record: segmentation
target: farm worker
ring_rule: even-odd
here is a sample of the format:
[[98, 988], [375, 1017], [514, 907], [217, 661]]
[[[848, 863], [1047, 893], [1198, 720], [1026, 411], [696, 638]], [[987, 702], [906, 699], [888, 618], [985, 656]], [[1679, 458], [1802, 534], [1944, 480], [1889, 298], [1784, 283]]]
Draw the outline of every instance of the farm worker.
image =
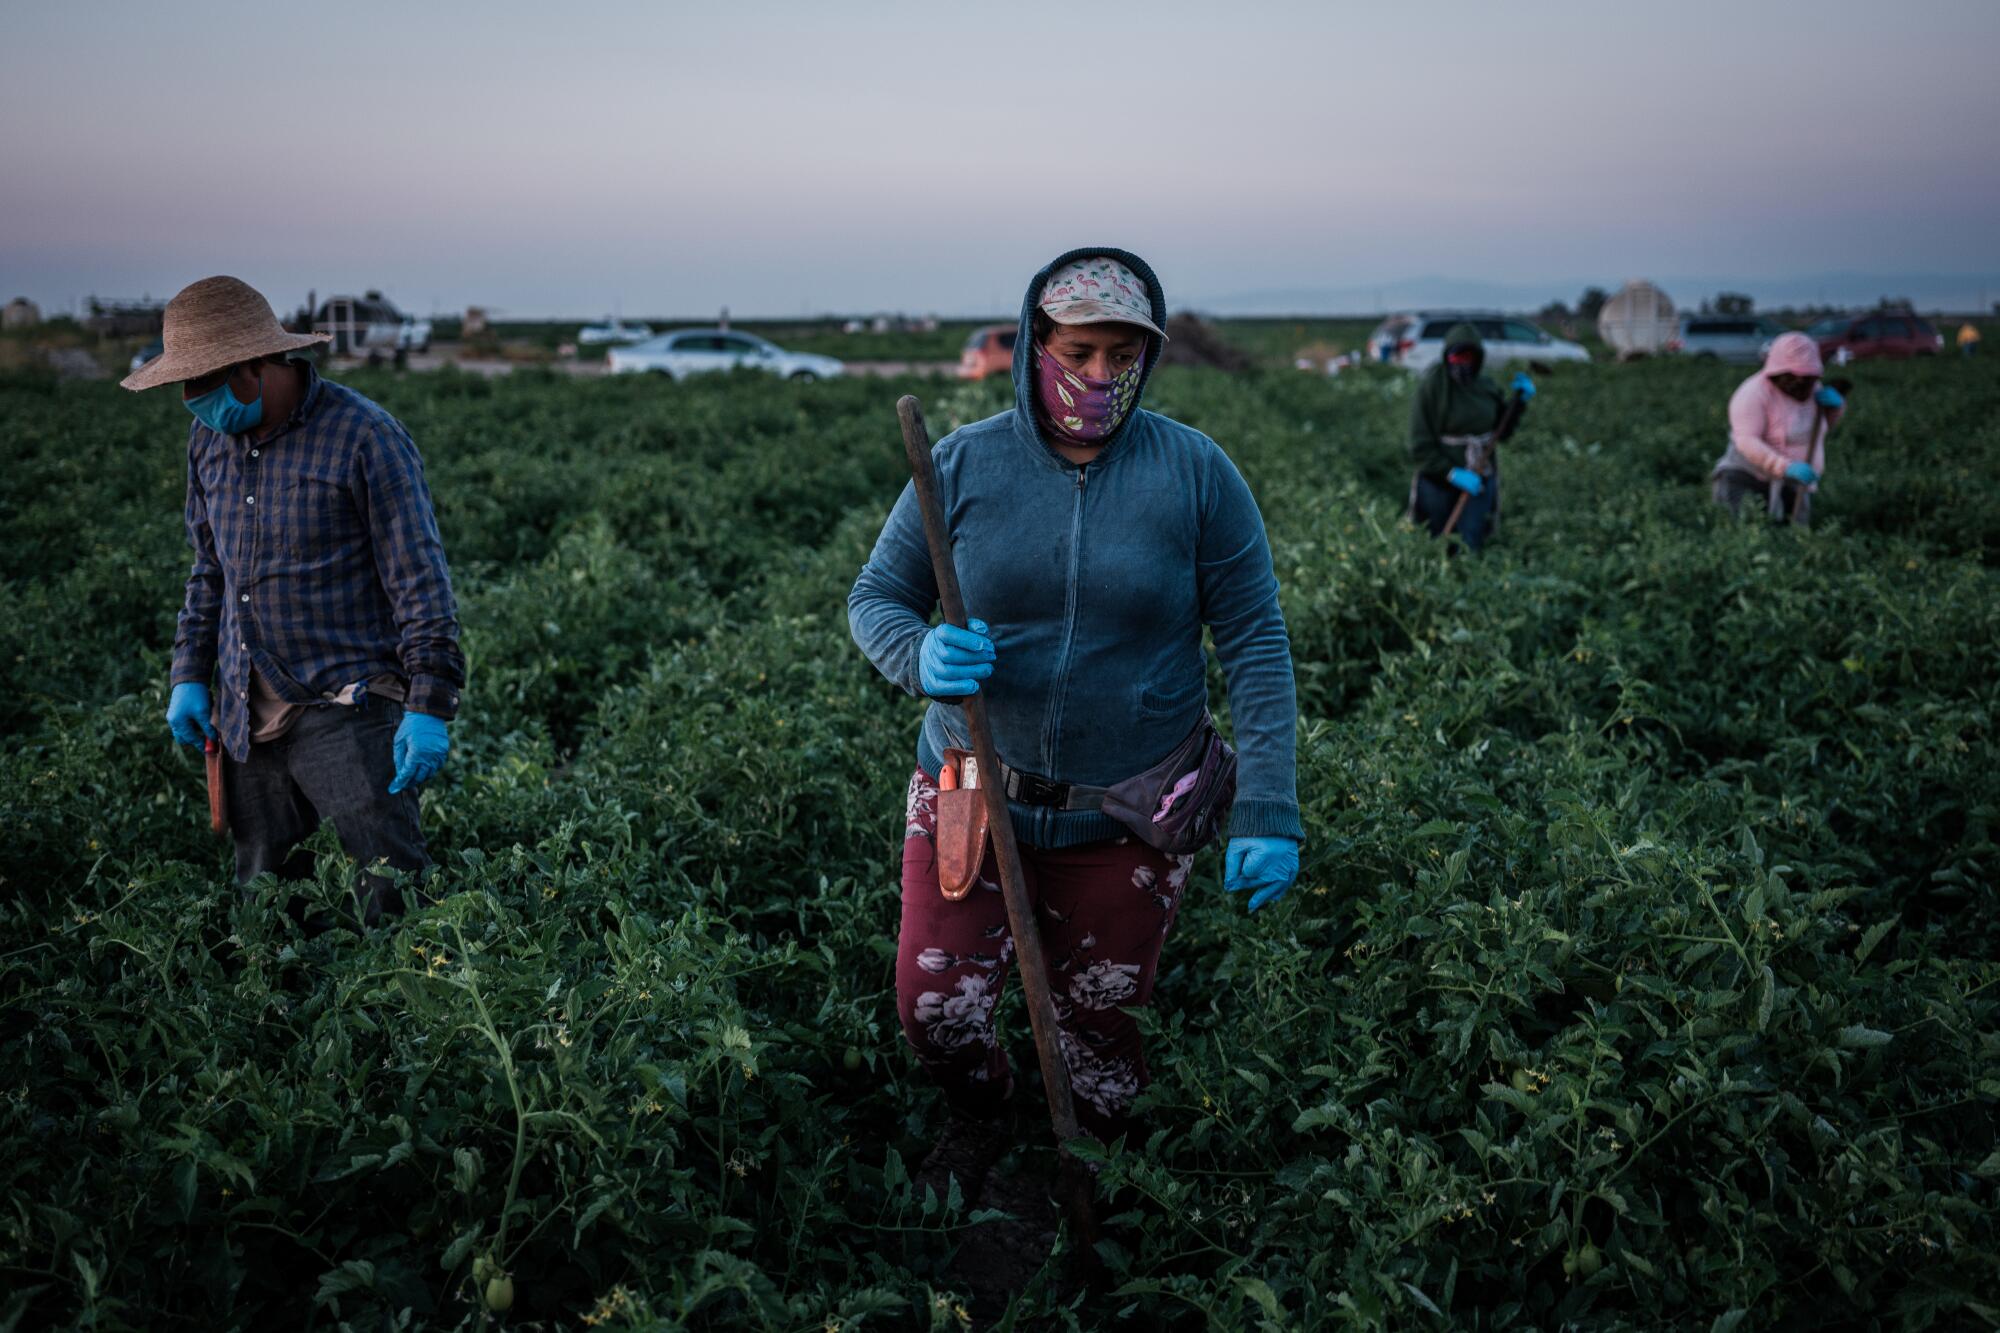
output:
[[[218, 276], [188, 285], [166, 307], [162, 353], [122, 381], [132, 391], [177, 383], [190, 416], [185, 522], [194, 555], [174, 644], [168, 722], [175, 740], [198, 748], [215, 739], [225, 753], [225, 790], [239, 883], [265, 872], [301, 879], [312, 867], [296, 850], [324, 818], [332, 820], [343, 847], [362, 864], [415, 872], [428, 865], [416, 789], [443, 765], [465, 675], [453, 592], [419, 454], [404, 426], [378, 405], [287, 354], [326, 340], [327, 334], [288, 334], [261, 293], [236, 278]], [[363, 924], [402, 909], [401, 896], [387, 876], [363, 872], [353, 891]]]
[[1296, 877], [1303, 834], [1295, 782], [1295, 687], [1286, 629], [1262, 519], [1248, 486], [1223, 449], [1200, 432], [1139, 406], [1164, 341], [1165, 304], [1157, 277], [1140, 258], [1120, 250], [1089, 248], [1066, 252], [1030, 280], [1019, 320], [1012, 409], [952, 432], [933, 449], [938, 487], [972, 626], [930, 625], [939, 600], [915, 494], [905, 487], [848, 599], [856, 643], [890, 682], [930, 700], [907, 793], [896, 978], [899, 1016], [907, 1039], [954, 1109], [928, 1168], [951, 1170], [972, 1195], [1001, 1145], [992, 1127], [1014, 1084], [993, 1016], [1013, 951], [991, 851], [966, 897], [942, 897], [934, 839], [938, 783], [946, 749], [970, 747], [962, 698], [984, 693], [1007, 788], [1030, 895], [1036, 902], [1079, 1120], [1100, 1137], [1119, 1134], [1148, 1075], [1132, 1010], [1149, 1002], [1161, 951], [1188, 882], [1193, 856], [1161, 853], [1100, 808], [1107, 787], [1159, 765], [1208, 723], [1203, 627], [1212, 632], [1229, 694], [1240, 763], [1229, 821], [1224, 887], [1257, 910], [1281, 898]]
[[1976, 353], [1982, 335], [1977, 326], [1970, 321], [1965, 321], [1956, 333], [1956, 342], [1962, 356], [1969, 357]]
[[1823, 366], [1816, 342], [1803, 332], [1783, 332], [1771, 344], [1763, 367], [1737, 387], [1729, 402], [1730, 443], [1712, 471], [1714, 500], [1737, 514], [1748, 496], [1763, 501], [1769, 515], [1804, 525], [1810, 522], [1812, 497], [1825, 470], [1824, 435], [1844, 412], [1844, 397], [1834, 388], [1820, 383]]
[[[1499, 476], [1491, 445], [1511, 435], [1519, 416], [1508, 411], [1508, 399], [1492, 379], [1483, 374], [1486, 353], [1476, 327], [1462, 321], [1447, 331], [1443, 356], [1424, 372], [1416, 391], [1410, 416], [1409, 449], [1415, 468], [1410, 490], [1409, 517], [1425, 525], [1433, 536], [1442, 535], [1455, 510], [1459, 515], [1453, 530], [1473, 552], [1481, 549], [1498, 520]], [[1509, 387], [1525, 402], [1536, 394], [1535, 384], [1524, 372], [1515, 372]]]

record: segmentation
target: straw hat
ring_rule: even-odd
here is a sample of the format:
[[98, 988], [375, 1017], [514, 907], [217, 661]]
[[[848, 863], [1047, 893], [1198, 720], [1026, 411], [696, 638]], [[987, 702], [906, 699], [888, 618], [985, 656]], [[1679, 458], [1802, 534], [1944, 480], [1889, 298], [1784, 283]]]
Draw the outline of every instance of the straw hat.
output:
[[284, 331], [267, 300], [253, 288], [235, 277], [215, 276], [190, 284], [171, 300], [164, 313], [163, 352], [121, 381], [123, 387], [136, 391], [198, 378], [232, 365], [329, 341], [327, 333], [294, 334]]

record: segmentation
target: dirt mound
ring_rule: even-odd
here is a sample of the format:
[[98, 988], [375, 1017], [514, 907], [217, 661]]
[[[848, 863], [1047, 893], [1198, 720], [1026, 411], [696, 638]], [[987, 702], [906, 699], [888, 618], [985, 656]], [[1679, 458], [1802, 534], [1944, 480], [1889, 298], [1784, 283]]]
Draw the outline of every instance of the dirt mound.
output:
[[1229, 342], [1209, 323], [1191, 312], [1183, 311], [1171, 315], [1165, 328], [1168, 338], [1162, 357], [1162, 364], [1209, 367], [1234, 372], [1243, 372], [1252, 368], [1253, 362], [1250, 356]]

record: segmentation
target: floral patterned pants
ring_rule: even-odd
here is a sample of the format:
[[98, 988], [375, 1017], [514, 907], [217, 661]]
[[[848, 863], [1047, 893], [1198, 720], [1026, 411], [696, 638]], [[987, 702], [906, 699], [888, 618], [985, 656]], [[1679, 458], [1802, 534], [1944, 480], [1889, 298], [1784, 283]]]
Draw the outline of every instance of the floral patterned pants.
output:
[[[1020, 847], [1027, 889], [1039, 920], [1063, 1050], [1081, 1125], [1104, 1139], [1122, 1131], [1129, 1105], [1148, 1079], [1135, 1018], [1125, 1010], [1149, 1003], [1162, 945], [1174, 921], [1193, 857], [1165, 855], [1132, 838], [1121, 838], [1055, 850]], [[941, 896], [935, 854], [936, 786], [920, 769], [910, 783], [901, 877], [902, 902], [896, 974], [899, 1019], [918, 1057], [958, 1106], [976, 1115], [996, 1112], [1011, 1088], [1009, 1062], [995, 1030], [995, 1009], [1015, 954], [991, 851], [970, 894], [954, 903]]]

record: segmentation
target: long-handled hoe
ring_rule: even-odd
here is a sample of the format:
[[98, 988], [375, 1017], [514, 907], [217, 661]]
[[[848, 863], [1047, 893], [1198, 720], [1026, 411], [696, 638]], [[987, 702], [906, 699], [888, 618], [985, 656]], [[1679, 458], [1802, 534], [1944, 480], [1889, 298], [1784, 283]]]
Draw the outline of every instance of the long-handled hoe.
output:
[[[1071, 1221], [1085, 1266], [1091, 1262], [1097, 1237], [1089, 1177], [1067, 1147], [1082, 1134], [1075, 1113], [1068, 1070], [1058, 1043], [1058, 1027], [1040, 935], [1026, 890], [1021, 860], [1008, 812], [1005, 785], [997, 780], [982, 782], [991, 840], [1001, 879], [1001, 890], [1055, 1135], [1062, 1147], [1062, 1171]], [[943, 614], [948, 623], [964, 628], [967, 621], [933, 469], [930, 439], [919, 398], [908, 394], [897, 405], [907, 457], [921, 513]], [[988, 723], [985, 695], [976, 693], [963, 701], [979, 774], [996, 775], [1002, 772]]]
[[[1819, 406], [1815, 415], [1813, 444], [1808, 451], [1808, 459], [1817, 456], [1830, 428], [1831, 411], [1823, 406]], [[1788, 521], [1794, 524], [1798, 522], [1808, 490], [1803, 485], [1795, 487], [1787, 515]], [[1852, 380], [1841, 378], [1827, 382], [1845, 397], [1852, 394]]]

